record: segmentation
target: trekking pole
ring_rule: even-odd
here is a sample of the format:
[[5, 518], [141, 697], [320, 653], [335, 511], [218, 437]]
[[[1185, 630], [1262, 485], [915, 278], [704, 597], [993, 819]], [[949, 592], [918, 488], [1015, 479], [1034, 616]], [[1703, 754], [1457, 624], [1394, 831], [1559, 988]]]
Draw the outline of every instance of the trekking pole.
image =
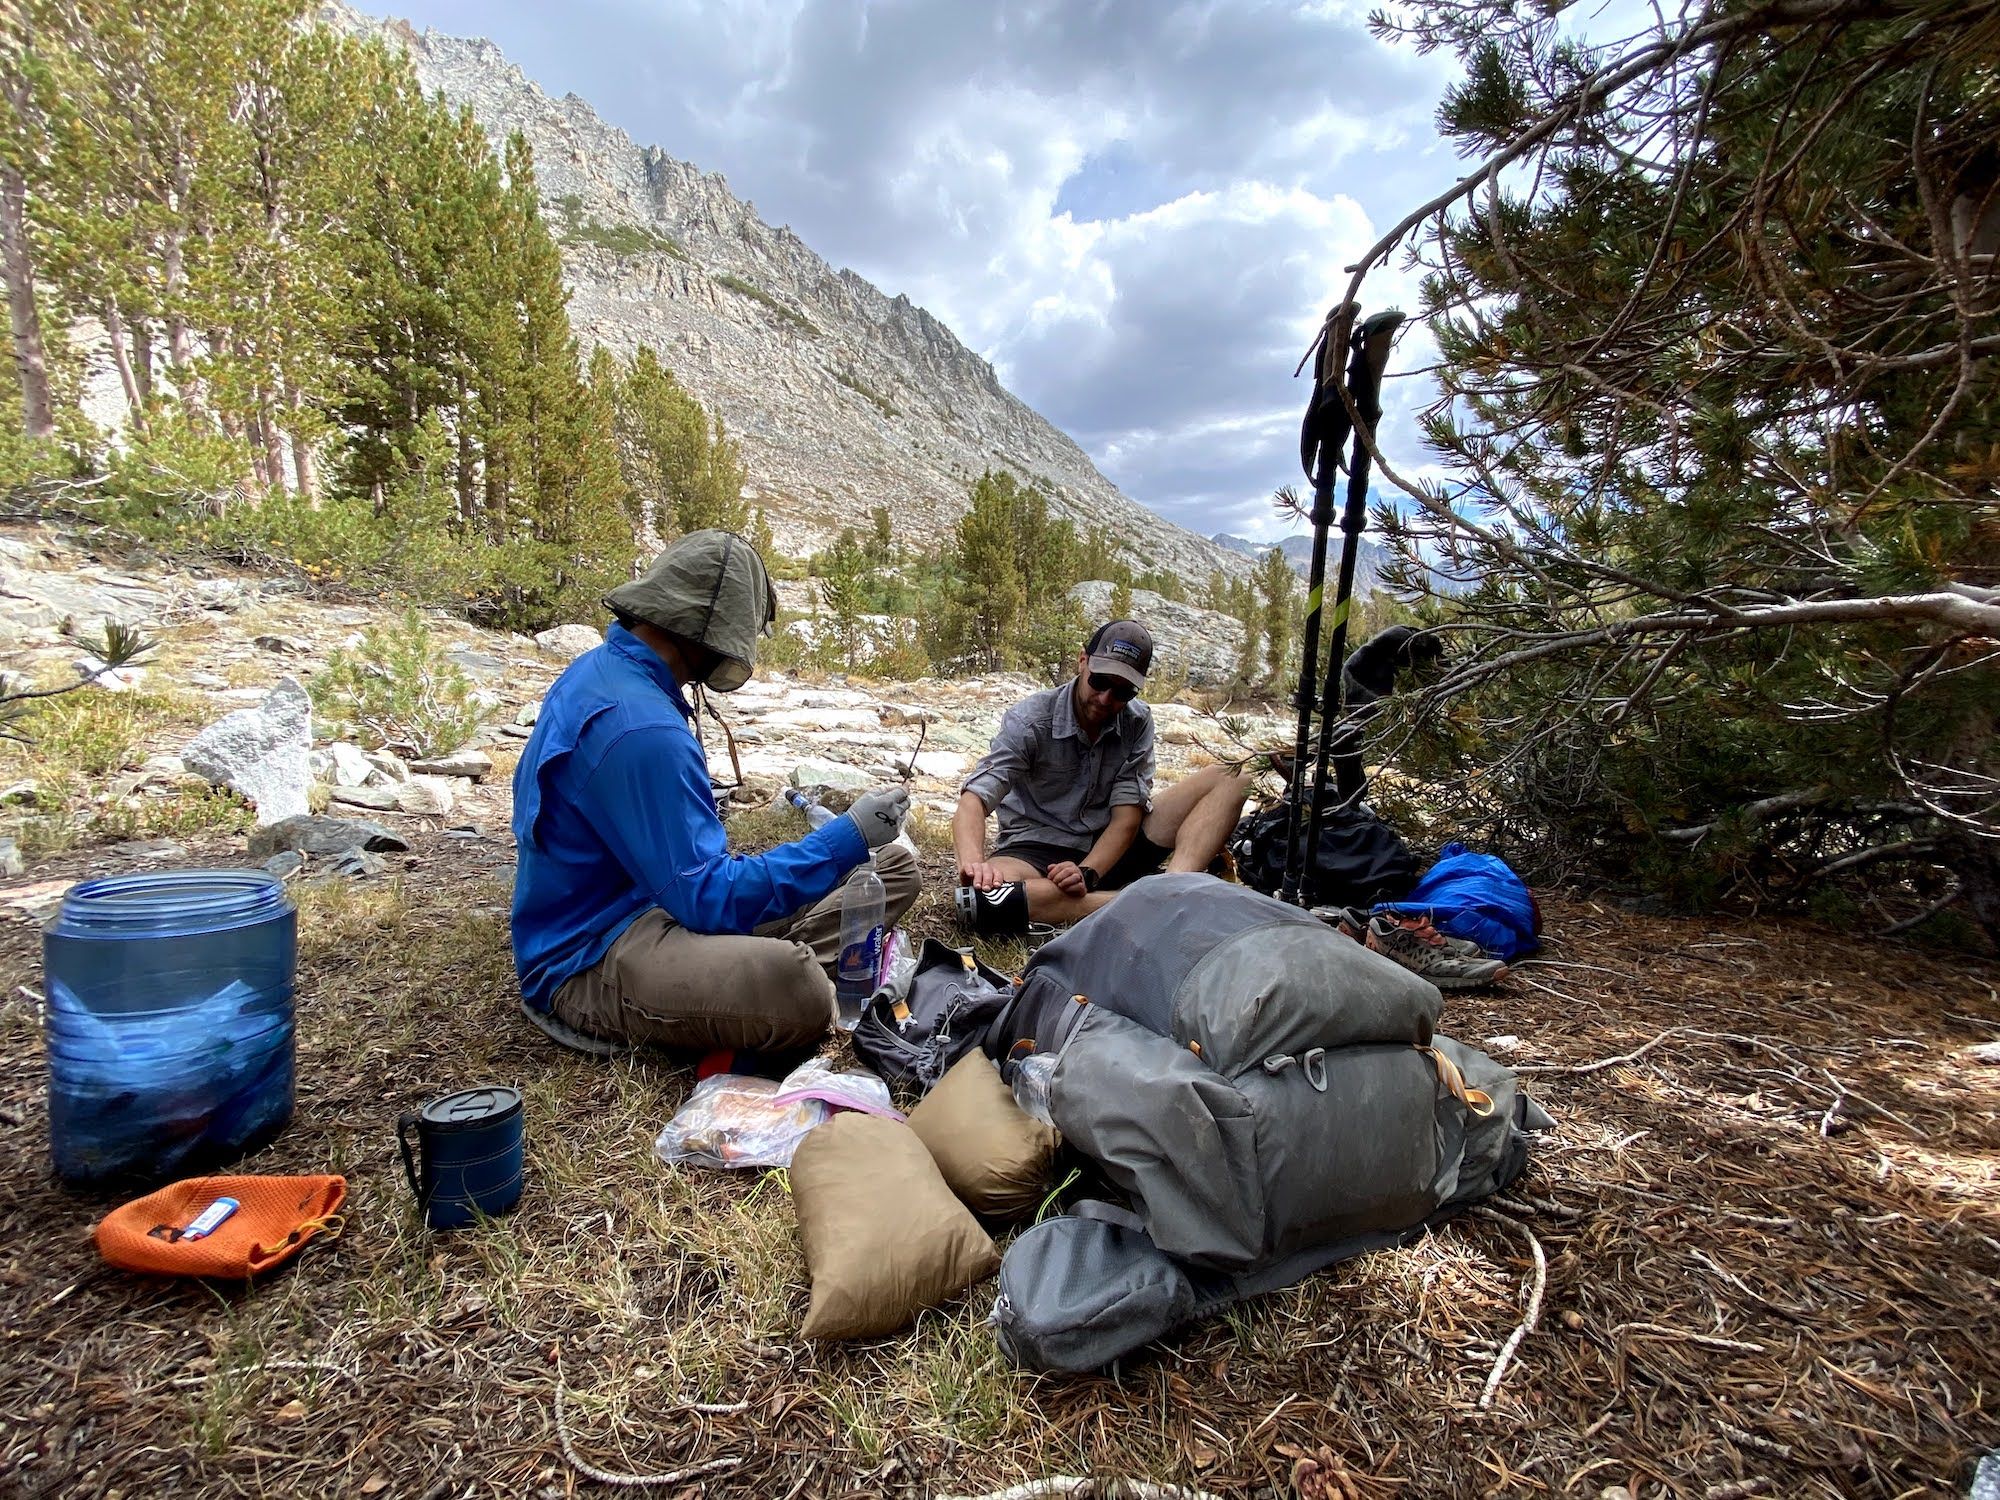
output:
[[1319, 695], [1318, 653], [1328, 537], [1333, 515], [1334, 474], [1344, 466], [1343, 456], [1352, 423], [1337, 386], [1357, 309], [1354, 303], [1341, 303], [1328, 312], [1313, 353], [1316, 358], [1312, 390], [1301, 426], [1300, 453], [1304, 473], [1313, 486], [1312, 541], [1298, 683], [1293, 699], [1297, 712], [1296, 740], [1288, 796], [1286, 856], [1279, 897], [1287, 903], [1298, 904], [1302, 864], [1301, 809], [1307, 785], [1303, 770], [1311, 745], [1312, 719]]
[[1344, 660], [1359, 539], [1366, 525], [1367, 480], [1371, 463], [1368, 445], [1380, 416], [1379, 391], [1394, 336], [1405, 317], [1401, 312], [1387, 311], [1368, 318], [1356, 331], [1347, 370], [1348, 390], [1361, 420], [1348, 470], [1349, 475], [1341, 526], [1344, 535], [1320, 712], [1320, 731], [1311, 787], [1311, 820], [1307, 826], [1303, 863], [1305, 871], [1315, 870], [1321, 830], [1320, 818], [1334, 726], [1344, 714]]

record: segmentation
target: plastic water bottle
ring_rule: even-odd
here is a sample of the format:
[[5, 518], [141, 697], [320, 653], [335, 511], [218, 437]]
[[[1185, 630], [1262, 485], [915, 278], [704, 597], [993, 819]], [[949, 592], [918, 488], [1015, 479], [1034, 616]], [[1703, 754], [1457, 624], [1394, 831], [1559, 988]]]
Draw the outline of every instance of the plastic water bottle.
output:
[[784, 794], [787, 800], [804, 814], [811, 828], [818, 830], [839, 815], [821, 804], [818, 798], [794, 787], [787, 787]]
[[836, 970], [836, 995], [839, 1025], [844, 1031], [855, 1028], [878, 984], [885, 910], [885, 891], [871, 854], [866, 864], [844, 885], [841, 905], [840, 948]]
[[1057, 1058], [1054, 1054], [1036, 1052], [1021, 1058], [1012, 1065], [1011, 1089], [1017, 1104], [1023, 1111], [1042, 1124], [1053, 1125], [1050, 1101], [1050, 1089]]
[[55, 1173], [68, 1184], [157, 1183], [231, 1162], [274, 1138], [290, 1120], [294, 1102], [294, 1008], [295, 912], [280, 882], [263, 872], [223, 870], [128, 875], [89, 880], [71, 889], [44, 934], [50, 1142]]

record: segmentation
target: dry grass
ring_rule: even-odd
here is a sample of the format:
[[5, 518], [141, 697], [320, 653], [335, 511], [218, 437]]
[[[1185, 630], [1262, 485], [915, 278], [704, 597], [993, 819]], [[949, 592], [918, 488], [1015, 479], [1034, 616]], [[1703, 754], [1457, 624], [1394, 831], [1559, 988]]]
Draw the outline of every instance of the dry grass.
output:
[[95, 838], [170, 836], [213, 830], [232, 831], [247, 827], [247, 808], [235, 797], [192, 786], [140, 797], [118, 788], [119, 775], [137, 770], [151, 753], [179, 748], [212, 714], [200, 696], [170, 689], [118, 692], [87, 686], [30, 703], [12, 727], [21, 739], [0, 740], [0, 782], [33, 781], [35, 793], [22, 804], [10, 830], [28, 853], [45, 853], [73, 848], [88, 828]]
[[[559, 1052], [518, 1018], [506, 943], [504, 845], [421, 840], [399, 880], [303, 891], [299, 1115], [255, 1170], [344, 1172], [351, 1186], [347, 1233], [251, 1288], [138, 1280], [100, 1266], [86, 1232], [105, 1204], [60, 1192], [46, 1177], [39, 1033], [23, 988], [38, 986], [31, 926], [0, 925], [0, 1044], [13, 1064], [0, 1084], [0, 1489], [27, 1495], [562, 1495], [596, 1489], [564, 1460], [554, 1418], [559, 1381], [576, 1452], [604, 1469], [646, 1473], [735, 1458], [686, 1492], [754, 1496], [977, 1492], [1040, 1473], [1089, 1473], [1190, 1483], [1223, 1495], [1591, 1496], [1615, 1484], [1636, 1496], [1948, 1494], [1997, 1434], [1986, 1387], [1995, 1381], [1999, 1089], [1957, 1050], [2000, 1033], [1996, 973], [1812, 930], [1639, 918], [1556, 897], [1545, 902], [1556, 944], [1504, 991], [1451, 1000], [1446, 1020], [1456, 1035], [1524, 1037], [1517, 1061], [1574, 1067], [1654, 1046], [1627, 1064], [1532, 1079], [1561, 1123], [1507, 1211], [1538, 1238], [1549, 1263], [1545, 1308], [1488, 1412], [1478, 1402], [1499, 1345], [1523, 1316], [1530, 1252], [1515, 1224], [1472, 1218], [1181, 1333], [1111, 1377], [1056, 1381], [1007, 1370], [982, 1326], [991, 1284], [890, 1340], [816, 1348], [794, 1338], [808, 1295], [783, 1176], [671, 1171], [654, 1160], [651, 1140], [690, 1087], [686, 1070], [646, 1057], [603, 1065]], [[529, 1098], [530, 1189], [518, 1213], [473, 1231], [434, 1237], [417, 1223], [393, 1142], [395, 1114], [451, 1087], [516, 1082]], [[911, 925], [944, 931], [950, 895], [931, 889]]]

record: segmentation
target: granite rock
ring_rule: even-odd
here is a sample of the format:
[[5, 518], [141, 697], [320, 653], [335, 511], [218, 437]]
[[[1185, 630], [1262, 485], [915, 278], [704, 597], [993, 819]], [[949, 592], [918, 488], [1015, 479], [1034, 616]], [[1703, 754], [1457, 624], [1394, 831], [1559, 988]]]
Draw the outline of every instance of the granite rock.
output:
[[307, 791], [311, 781], [309, 758], [312, 734], [312, 704], [306, 691], [295, 678], [282, 678], [256, 706], [232, 712], [203, 729], [179, 755], [188, 770], [241, 795], [254, 805], [259, 825], [273, 824], [308, 813]]
[[310, 856], [329, 857], [357, 847], [379, 852], [402, 852], [410, 847], [407, 841], [377, 821], [306, 814], [253, 830], [249, 838], [248, 852], [252, 858], [263, 859], [281, 850], [294, 850]]

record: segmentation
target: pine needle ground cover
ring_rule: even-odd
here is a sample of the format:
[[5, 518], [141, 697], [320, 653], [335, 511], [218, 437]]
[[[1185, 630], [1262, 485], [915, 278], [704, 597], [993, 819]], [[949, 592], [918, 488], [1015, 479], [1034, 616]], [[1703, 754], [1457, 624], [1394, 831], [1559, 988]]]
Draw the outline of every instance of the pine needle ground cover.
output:
[[[1962, 1493], [1972, 1459], [1999, 1441], [1996, 1283], [2000, 1265], [2000, 1075], [1963, 1051], [2000, 1035], [2000, 969], [1799, 926], [1640, 917], [1574, 896], [1545, 899], [1553, 944], [1500, 991], [1450, 1000], [1445, 1024], [1468, 1040], [1502, 1036], [1561, 1125], [1514, 1193], [1407, 1249], [1380, 1253], [1178, 1335], [1110, 1377], [1056, 1380], [1010, 1372], [983, 1327], [991, 1283], [892, 1340], [829, 1348], [796, 1341], [807, 1289], [783, 1175], [673, 1172], [653, 1159], [652, 1138], [692, 1085], [689, 1072], [642, 1058], [603, 1064], [560, 1053], [517, 1016], [506, 938], [506, 846], [424, 839], [390, 879], [302, 892], [298, 1119], [253, 1169], [348, 1175], [348, 1230], [252, 1288], [144, 1281], [101, 1266], [87, 1232], [108, 1203], [61, 1192], [47, 1173], [36, 924], [0, 905], [0, 1236], [0, 1490], [25, 1495], [552, 1496], [614, 1492], [590, 1473], [684, 1476], [653, 1493], [762, 1496], [983, 1494], [1043, 1474], [1150, 1480], [1226, 1496], [1872, 1496]], [[528, 1095], [529, 1188], [518, 1213], [484, 1228], [436, 1237], [418, 1224], [394, 1144], [394, 1116], [451, 1087], [516, 1082]], [[945, 931], [942, 862], [933, 854], [918, 930]], [[37, 884], [105, 867], [102, 850], [37, 866]]]

